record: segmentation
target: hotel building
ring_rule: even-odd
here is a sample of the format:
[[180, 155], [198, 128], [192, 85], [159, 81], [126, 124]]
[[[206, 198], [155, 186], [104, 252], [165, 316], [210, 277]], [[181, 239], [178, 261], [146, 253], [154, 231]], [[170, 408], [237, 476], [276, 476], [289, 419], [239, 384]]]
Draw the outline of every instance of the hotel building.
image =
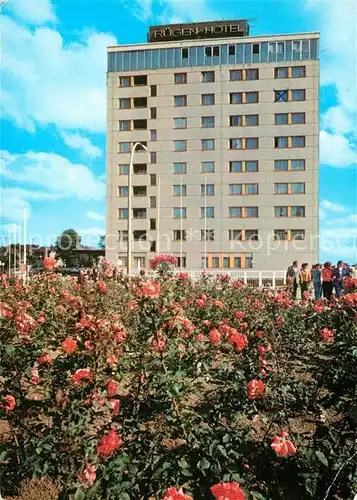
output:
[[[126, 268], [128, 237], [132, 238], [132, 268], [147, 268], [151, 257], [159, 253], [169, 253], [177, 256], [180, 267], [190, 269], [236, 269], [283, 270], [295, 259], [313, 264], [318, 258], [319, 69], [318, 47], [320, 34], [312, 33], [260, 36], [250, 36], [248, 22], [243, 20], [153, 27], [149, 29], [148, 43], [109, 47], [107, 85], [107, 259], [112, 263]], [[133, 157], [130, 193], [128, 187], [131, 152], [138, 141]], [[131, 234], [128, 236], [128, 217], [131, 217]], [[128, 196], [131, 196], [131, 208], [128, 214]]]

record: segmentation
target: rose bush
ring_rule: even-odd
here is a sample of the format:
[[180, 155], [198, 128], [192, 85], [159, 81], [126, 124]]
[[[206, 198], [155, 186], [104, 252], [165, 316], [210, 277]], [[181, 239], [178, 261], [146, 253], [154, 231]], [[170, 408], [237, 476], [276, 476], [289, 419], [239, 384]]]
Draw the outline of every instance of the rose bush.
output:
[[215, 278], [204, 275], [199, 281], [192, 281], [183, 273], [142, 282], [138, 279], [114, 278], [108, 266], [100, 284], [86, 280], [81, 286], [71, 278], [63, 278], [51, 272], [32, 277], [26, 284], [1, 278], [0, 317], [0, 459], [3, 472], [0, 487], [2, 496], [17, 494], [22, 480], [55, 480], [61, 498], [138, 500], [185, 499], [323, 499], [328, 491], [330, 498], [351, 499], [357, 492], [357, 399], [357, 296], [352, 294], [328, 304], [307, 299], [296, 305], [285, 292], [264, 293], [222, 276]]

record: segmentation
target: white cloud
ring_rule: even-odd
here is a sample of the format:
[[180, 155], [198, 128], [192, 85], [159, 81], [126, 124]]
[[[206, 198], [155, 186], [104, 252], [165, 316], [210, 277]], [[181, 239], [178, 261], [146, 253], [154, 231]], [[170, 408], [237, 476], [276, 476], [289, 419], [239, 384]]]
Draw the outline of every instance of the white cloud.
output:
[[353, 129], [352, 116], [343, 106], [340, 105], [329, 108], [327, 111], [322, 117], [322, 127], [326, 130], [332, 131], [333, 133], [340, 134], [349, 134]]
[[83, 237], [98, 237], [104, 234], [105, 234], [105, 229], [102, 227], [93, 227], [91, 228], [87, 228], [79, 229], [77, 230], [79, 234]]
[[342, 135], [335, 134], [322, 130], [320, 133], [320, 162], [322, 165], [326, 165], [343, 168], [356, 164], [357, 160], [357, 150], [355, 145], [349, 142], [347, 138]]
[[220, 14], [209, 7], [207, 0], [196, 0], [189, 2], [182, 0], [125, 0], [123, 5], [131, 11], [137, 18], [143, 22], [147, 22], [151, 18], [156, 18], [158, 23], [171, 24], [187, 22], [195, 22], [212, 20], [221, 18]]
[[62, 132], [61, 136], [65, 144], [72, 149], [79, 150], [82, 156], [90, 158], [100, 158], [103, 154], [102, 150], [91, 142], [91, 140], [77, 133]]
[[96, 212], [92, 211], [87, 211], [86, 213], [86, 217], [92, 220], [103, 221], [105, 220], [105, 216]]
[[11, 181], [21, 182], [25, 185], [31, 185], [36, 186], [37, 192], [45, 191], [46, 196], [57, 198], [100, 199], [104, 198], [105, 188], [105, 184], [97, 179], [88, 167], [82, 164], [74, 164], [62, 156], [52, 153], [32, 152], [28, 152], [24, 154], [11, 155], [7, 151], [0, 152], [4, 165], [4, 176]]
[[38, 25], [44, 24], [48, 22], [54, 22], [56, 19], [53, 6], [49, 0], [14, 0], [8, 2], [8, 8], [18, 17], [29, 24]]
[[340, 213], [346, 211], [346, 209], [343, 205], [336, 203], [334, 203], [328, 200], [323, 199], [322, 201], [321, 199], [320, 207], [329, 211], [334, 212]]
[[108, 33], [86, 32], [76, 41], [66, 43], [58, 31], [45, 26], [32, 28], [24, 26], [7, 16], [2, 16], [2, 63], [3, 117], [14, 121], [17, 126], [33, 132], [37, 126], [53, 124], [60, 129], [73, 130], [85, 130], [91, 132], [104, 132], [106, 120], [106, 46], [116, 44], [115, 38]]
[[357, 259], [357, 228], [338, 228], [334, 227], [333, 229], [329, 228], [322, 228], [320, 231], [320, 252], [327, 258], [335, 257], [339, 259], [347, 260], [351, 259], [354, 263]]

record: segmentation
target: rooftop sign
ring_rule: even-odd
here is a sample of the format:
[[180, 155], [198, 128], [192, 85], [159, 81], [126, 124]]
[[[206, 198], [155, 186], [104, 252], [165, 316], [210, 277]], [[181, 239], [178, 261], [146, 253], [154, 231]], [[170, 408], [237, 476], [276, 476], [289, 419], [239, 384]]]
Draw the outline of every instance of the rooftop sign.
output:
[[249, 34], [248, 20], [235, 20], [233, 21], [228, 21], [206, 22], [187, 24], [176, 24], [164, 26], [153, 26], [149, 27], [148, 42], [160, 42], [180, 40], [201, 39], [248, 36]]

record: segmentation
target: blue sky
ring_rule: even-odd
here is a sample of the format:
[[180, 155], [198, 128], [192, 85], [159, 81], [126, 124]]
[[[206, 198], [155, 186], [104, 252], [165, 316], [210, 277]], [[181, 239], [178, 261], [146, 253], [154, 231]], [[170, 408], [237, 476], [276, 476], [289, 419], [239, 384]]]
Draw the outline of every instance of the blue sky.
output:
[[29, 242], [51, 243], [64, 228], [73, 227], [81, 233], [85, 244], [95, 245], [105, 230], [105, 167], [106, 45], [146, 41], [147, 25], [160, 23], [249, 18], [252, 35], [313, 31], [321, 31], [320, 176], [320, 260], [340, 258], [357, 262], [357, 115], [357, 0], [347, 1], [313, 0], [263, 1], [159, 0], [72, 0], [68, 1], [32, 0], [2, 0], [2, 54], [1, 189], [1, 226], [2, 244], [20, 220], [25, 206], [29, 214]]

